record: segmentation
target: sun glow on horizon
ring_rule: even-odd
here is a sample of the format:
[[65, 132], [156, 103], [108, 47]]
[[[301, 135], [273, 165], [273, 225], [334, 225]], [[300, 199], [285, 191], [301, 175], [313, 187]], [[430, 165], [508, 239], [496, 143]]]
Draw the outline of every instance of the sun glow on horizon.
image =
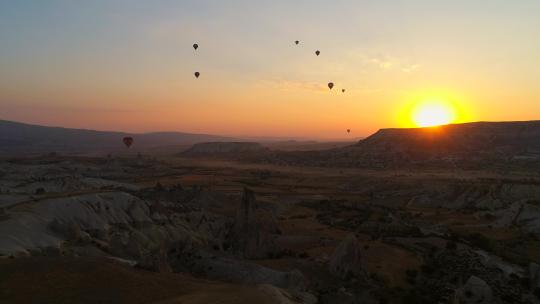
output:
[[455, 122], [457, 117], [455, 108], [451, 104], [447, 102], [441, 101], [427, 101], [418, 104], [414, 107], [411, 113], [411, 119], [414, 124], [418, 127], [430, 127], [444, 125], [449, 124]]

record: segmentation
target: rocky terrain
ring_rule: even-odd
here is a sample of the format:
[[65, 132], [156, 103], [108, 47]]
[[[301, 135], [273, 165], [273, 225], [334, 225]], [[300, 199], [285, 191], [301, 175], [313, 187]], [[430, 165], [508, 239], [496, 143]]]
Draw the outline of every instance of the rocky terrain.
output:
[[449, 125], [431, 128], [405, 129], [383, 129], [356, 144], [338, 152], [338, 154], [348, 154], [358, 160], [377, 164], [398, 166], [406, 162], [430, 163], [439, 165], [443, 162], [455, 166], [460, 166], [459, 162], [465, 162], [470, 165], [479, 164], [490, 164], [494, 161], [524, 165], [531, 164], [538, 165], [540, 158], [540, 121], [527, 121], [523, 122], [481, 122]]
[[[238, 160], [249, 162], [268, 163], [281, 165], [335, 167], [378, 168], [444, 168], [480, 169], [486, 167], [495, 170], [503, 170], [535, 167], [540, 170], [540, 121], [525, 121], [523, 122], [484, 122], [457, 124], [428, 128], [396, 129], [382, 129], [370, 136], [351, 145], [339, 145], [335, 148], [295, 151], [290, 148], [281, 150], [278, 145], [274, 150], [261, 150], [256, 153], [244, 153], [240, 150], [236, 153], [211, 153], [206, 150], [206, 156]], [[197, 154], [186, 153], [181, 156], [192, 156]]]
[[218, 156], [232, 158], [239, 156], [245, 156], [246, 153], [251, 154], [258, 155], [269, 152], [269, 150], [258, 143], [252, 142], [206, 142], [193, 145], [192, 147], [185, 151], [180, 154], [182, 156], [191, 156], [202, 157], [200, 156], [213, 157]]
[[389, 151], [416, 154], [466, 155], [470, 153], [475, 153], [497, 152], [503, 154], [516, 153], [540, 153], [540, 121], [525, 121], [523, 122], [480, 122], [448, 125], [429, 128], [407, 129], [383, 129], [360, 142], [356, 146], [381, 152], [385, 150]]
[[[436, 156], [420, 166], [357, 167], [293, 165], [214, 156], [218, 154], [255, 155], [260, 152], [271, 160], [279, 154], [297, 153], [272, 151], [255, 144], [212, 144], [196, 145], [191, 151], [197, 154], [155, 158], [148, 155], [117, 157], [78, 157], [53, 154], [0, 159], [0, 303], [62, 302], [97, 303], [239, 303], [243, 301], [271, 303], [540, 303], [540, 176], [535, 166], [501, 166], [497, 161], [479, 168], [474, 166], [448, 166], [448, 158]], [[382, 132], [352, 147], [302, 153], [306, 155], [357, 149], [379, 151], [386, 135]], [[533, 155], [536, 148], [532, 143], [529, 149], [504, 145], [503, 153]], [[461, 148], [448, 147], [432, 155], [459, 156]], [[485, 153], [473, 147], [468, 153]], [[406, 131], [402, 132], [431, 132], [435, 130]]]

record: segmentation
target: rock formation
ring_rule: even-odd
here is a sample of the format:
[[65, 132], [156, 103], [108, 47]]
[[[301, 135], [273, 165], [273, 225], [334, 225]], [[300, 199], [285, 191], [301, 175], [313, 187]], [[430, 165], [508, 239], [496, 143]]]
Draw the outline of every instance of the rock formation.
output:
[[540, 288], [540, 265], [539, 265], [536, 263], [530, 263], [529, 266], [529, 270], [530, 286], [533, 291], [538, 288]]
[[491, 287], [483, 280], [475, 276], [471, 276], [463, 287], [459, 290], [458, 295], [459, 303], [466, 304], [493, 304], [493, 295]]
[[330, 271], [334, 274], [340, 277], [345, 278], [350, 276], [361, 277], [364, 273], [361, 263], [361, 247], [359, 242], [356, 237], [352, 234], [350, 234], [341, 242], [334, 252], [330, 259]]
[[235, 250], [239, 252], [246, 258], [266, 258], [278, 253], [278, 248], [276, 244], [276, 237], [279, 233], [276, 219], [272, 212], [259, 207], [255, 198], [255, 194], [250, 190], [245, 188], [237, 214], [231, 237], [231, 241]]

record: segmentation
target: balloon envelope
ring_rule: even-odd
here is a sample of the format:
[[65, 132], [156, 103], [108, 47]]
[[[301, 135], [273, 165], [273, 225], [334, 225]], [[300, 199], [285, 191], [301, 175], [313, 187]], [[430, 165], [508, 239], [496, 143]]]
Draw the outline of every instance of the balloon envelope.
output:
[[134, 141], [132, 137], [124, 137], [123, 140], [123, 142], [126, 146], [127, 147], [129, 148], [133, 143], [133, 141]]
[[314, 53], [318, 56], [320, 55], [320, 51], [318, 50]]
[[298, 39], [297, 41], [296, 39], [295, 44], [298, 45], [299, 43]]
[[342, 91], [344, 94], [346, 90], [344, 89], [342, 89]]
[[196, 51], [198, 48], [198, 44], [193, 44], [193, 47]]
[[199, 72], [195, 72], [194, 74], [196, 78], [199, 78], [200, 74]]
[[350, 133], [350, 129], [347, 129], [347, 132]]
[[329, 90], [330, 88], [331, 90], [334, 86], [334, 83], [332, 82], [328, 83]]

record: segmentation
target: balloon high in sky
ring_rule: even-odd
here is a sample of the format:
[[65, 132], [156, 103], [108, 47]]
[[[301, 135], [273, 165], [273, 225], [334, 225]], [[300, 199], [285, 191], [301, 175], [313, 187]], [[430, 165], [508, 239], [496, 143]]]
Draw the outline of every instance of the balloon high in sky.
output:
[[[103, 1], [0, 1], [0, 119], [59, 126], [131, 132], [156, 131], [177, 131], [231, 135], [270, 136], [295, 136], [315, 138], [344, 138], [344, 129], [353, 129], [356, 136], [366, 136], [380, 128], [438, 124], [443, 120], [431, 120], [435, 109], [446, 109], [438, 116], [451, 118], [450, 122], [517, 120], [539, 119], [540, 103], [540, 0], [377, 1], [357, 0], [323, 1], [246, 1], [242, 0], [220, 1], [125, 1], [117, 0]], [[328, 80], [334, 82], [338, 91], [327, 88]]]

